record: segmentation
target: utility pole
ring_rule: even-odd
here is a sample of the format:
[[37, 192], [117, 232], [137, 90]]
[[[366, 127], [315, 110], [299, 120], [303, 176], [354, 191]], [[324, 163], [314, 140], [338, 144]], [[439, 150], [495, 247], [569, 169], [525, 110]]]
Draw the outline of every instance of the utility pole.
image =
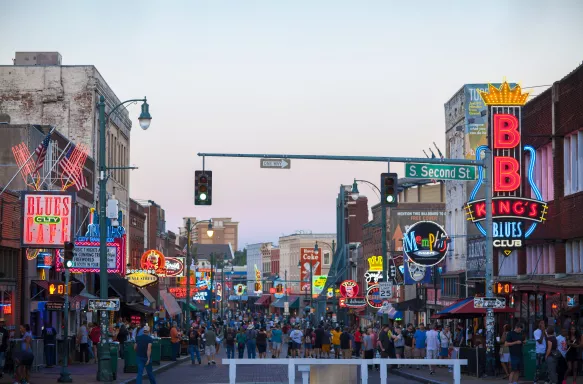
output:
[[[68, 267], [65, 270], [65, 290], [64, 297], [65, 301], [64, 306], [64, 335], [65, 345], [68, 346], [68, 342], [69, 318], [69, 287], [70, 271]], [[61, 383], [71, 383], [72, 379], [68, 370], [69, 349], [70, 348], [66, 347], [64, 352], [63, 361], [61, 369], [60, 376], [57, 381]]]
[[[284, 287], [285, 293], [285, 301], [283, 302], [288, 302], [288, 296], [287, 292], [288, 288], [287, 275], [287, 270], [288, 269], [284, 270], [285, 280], [285, 289]], [[286, 320], [287, 321], [288, 316], [289, 312], [289, 308], [288, 306], [288, 310], [287, 315], [284, 308], [284, 317]]]
[[211, 252], [210, 257], [211, 259], [210, 278], [209, 295], [208, 303], [210, 320], [209, 318], [209, 324], [212, 324], [213, 314], [212, 307], [213, 289], [214, 277], [213, 268], [215, 261], [214, 256], [214, 252]]
[[[489, 148], [485, 150], [485, 156], [483, 161], [485, 194], [486, 206], [486, 263], [485, 270], [486, 298], [494, 298], [493, 285], [493, 229], [492, 206], [492, 172], [491, 151]], [[494, 344], [495, 337], [494, 332], [495, 324], [493, 308], [486, 308], [486, 342], [487, 366], [490, 367], [494, 366], [495, 358], [495, 342]]]
[[189, 217], [186, 224], [187, 228], [187, 242], [186, 247], [187, 251], [186, 268], [186, 274], [187, 278], [186, 283], [186, 302], [185, 323], [185, 328], [187, 332], [190, 327], [190, 304], [192, 300], [191, 293], [190, 294], [191, 288], [190, 278], [191, 269], [191, 265], [192, 261], [190, 251], [191, 236], [192, 226], [191, 220]]

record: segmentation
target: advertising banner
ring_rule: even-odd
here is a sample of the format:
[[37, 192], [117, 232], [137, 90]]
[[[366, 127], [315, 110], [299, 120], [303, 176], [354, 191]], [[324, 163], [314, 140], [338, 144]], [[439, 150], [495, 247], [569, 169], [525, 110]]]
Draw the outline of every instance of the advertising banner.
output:
[[32, 191], [23, 193], [23, 221], [22, 246], [28, 248], [62, 248], [64, 243], [70, 241], [73, 237], [73, 206], [75, 201], [74, 194], [64, 192]]
[[310, 288], [310, 275], [315, 276], [322, 275], [322, 266], [321, 268], [322, 261], [321, 256], [323, 251], [319, 248], [317, 252], [312, 248], [300, 248], [301, 278], [301, 292], [309, 292]]
[[390, 225], [393, 232], [394, 247], [395, 247], [394, 251], [399, 252], [403, 252], [403, 242], [404, 236], [415, 223], [422, 221], [428, 221], [436, 223], [441, 226], [445, 226], [445, 210], [432, 210], [414, 209], [416, 210], [392, 208], [390, 218]]
[[312, 290], [314, 295], [318, 295], [322, 293], [323, 290], [327, 280], [327, 275], [316, 275], [318, 276], [313, 276], [313, 286]]
[[468, 250], [466, 262], [467, 279], [485, 279], [486, 251], [486, 242], [484, 238], [480, 238], [478, 239], [468, 240]]
[[[100, 244], [99, 239], [84, 237], [77, 237], [74, 243], [75, 245], [73, 260], [73, 267], [69, 269], [73, 273], [100, 272], [100, 259], [99, 248]], [[125, 257], [125, 234], [121, 238], [107, 239], [107, 267], [108, 273], [117, 273], [121, 274], [125, 273], [124, 263]], [[57, 261], [56, 266], [57, 271], [63, 271], [63, 259], [62, 250], [57, 250]]]

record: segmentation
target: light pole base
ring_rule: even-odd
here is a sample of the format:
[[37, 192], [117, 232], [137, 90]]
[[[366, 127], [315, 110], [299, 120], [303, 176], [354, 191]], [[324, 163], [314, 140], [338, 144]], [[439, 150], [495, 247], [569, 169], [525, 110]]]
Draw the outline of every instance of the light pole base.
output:
[[73, 382], [73, 381], [68, 370], [64, 367], [63, 367], [60, 373], [60, 375], [58, 379], [57, 378], [57, 382], [62, 383], [69, 383]]
[[111, 363], [111, 360], [109, 343], [98, 343], [98, 362], [97, 381], [107, 383], [111, 383], [113, 380], [113, 375]]

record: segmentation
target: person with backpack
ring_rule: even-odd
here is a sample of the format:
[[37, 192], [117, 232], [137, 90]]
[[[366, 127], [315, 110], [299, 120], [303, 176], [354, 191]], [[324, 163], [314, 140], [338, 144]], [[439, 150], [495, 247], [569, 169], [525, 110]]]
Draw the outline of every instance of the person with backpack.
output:
[[305, 346], [304, 358], [306, 358], [311, 357], [312, 353], [312, 349], [313, 343], [312, 345], [313, 339], [313, 335], [312, 330], [311, 328], [307, 328], [305, 332], [304, 339], [304, 348]]
[[232, 328], [228, 328], [225, 336], [225, 340], [227, 357], [229, 359], [234, 359], [235, 357], [235, 351], [234, 353], [235, 345], [235, 336], [234, 331]]
[[256, 357], [256, 350], [257, 346], [256, 342], [257, 336], [257, 332], [254, 328], [254, 327], [253, 323], [252, 323], [248, 325], [245, 336], [246, 336], [247, 352], [249, 360], [250, 359], [255, 359]]
[[246, 335], [245, 330], [243, 327], [239, 328], [239, 332], [237, 333], [236, 338], [238, 352], [238, 356], [239, 360], [244, 358], [244, 353], [246, 342]]

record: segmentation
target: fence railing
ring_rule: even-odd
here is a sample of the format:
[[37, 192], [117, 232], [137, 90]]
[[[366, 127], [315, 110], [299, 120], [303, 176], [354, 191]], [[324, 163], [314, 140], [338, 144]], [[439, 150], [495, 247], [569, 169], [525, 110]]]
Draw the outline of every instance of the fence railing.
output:
[[295, 384], [296, 370], [296, 366], [302, 374], [302, 378], [303, 384], [308, 384], [310, 371], [310, 366], [321, 365], [351, 365], [360, 366], [360, 376], [362, 384], [368, 384], [368, 366], [372, 365], [376, 365], [380, 366], [380, 380], [381, 384], [387, 384], [387, 369], [389, 365], [449, 365], [453, 367], [453, 382], [456, 384], [461, 384], [461, 366], [469, 363], [464, 359], [388, 359], [384, 358], [380, 359], [316, 359], [311, 358], [305, 359], [290, 359], [223, 359], [222, 363], [229, 366], [229, 384], [236, 384], [236, 371], [237, 365], [288, 365], [288, 378], [289, 384]]

